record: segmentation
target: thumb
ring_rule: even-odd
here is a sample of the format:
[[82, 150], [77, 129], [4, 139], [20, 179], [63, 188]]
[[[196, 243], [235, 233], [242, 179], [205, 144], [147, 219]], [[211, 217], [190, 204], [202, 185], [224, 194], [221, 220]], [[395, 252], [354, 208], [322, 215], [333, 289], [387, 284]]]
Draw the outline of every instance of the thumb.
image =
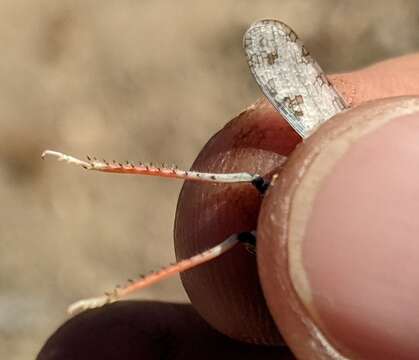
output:
[[293, 153], [265, 198], [259, 216], [257, 250], [259, 272], [264, 293], [271, 313], [284, 338], [296, 356], [303, 359], [380, 358], [419, 359], [419, 281], [419, 244], [417, 240], [419, 233], [419, 186], [419, 97], [402, 97], [371, 102], [337, 116], [322, 127]]

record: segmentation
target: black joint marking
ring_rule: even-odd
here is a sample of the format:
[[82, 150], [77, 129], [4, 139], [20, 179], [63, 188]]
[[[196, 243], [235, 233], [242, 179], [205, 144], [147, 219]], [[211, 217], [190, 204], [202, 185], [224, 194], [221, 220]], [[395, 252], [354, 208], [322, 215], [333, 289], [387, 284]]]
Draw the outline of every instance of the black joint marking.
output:
[[216, 176], [212, 175], [210, 177], [211, 180], [216, 180]]
[[252, 180], [251, 184], [263, 195], [269, 187], [270, 183], [269, 181], [265, 181], [265, 179], [261, 176], [260, 176]]
[[256, 237], [250, 232], [242, 232], [237, 235], [237, 238], [239, 242], [247, 244], [254, 245], [256, 244]]
[[237, 235], [237, 239], [238, 239], [240, 243], [242, 243], [248, 252], [254, 255], [256, 254], [256, 236], [249, 232], [242, 232]]
[[247, 245], [254, 246], [252, 247], [256, 246], [256, 236], [254, 235], [250, 232], [241, 232], [243, 233], [239, 233], [237, 236], [238, 241], [242, 243], [247, 246]]

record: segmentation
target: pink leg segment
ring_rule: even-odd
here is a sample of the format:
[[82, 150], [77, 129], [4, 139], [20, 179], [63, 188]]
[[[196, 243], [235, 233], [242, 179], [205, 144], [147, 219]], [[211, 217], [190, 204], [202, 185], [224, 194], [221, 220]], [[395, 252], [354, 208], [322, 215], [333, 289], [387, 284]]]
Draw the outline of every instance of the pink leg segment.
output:
[[109, 162], [105, 160], [100, 161], [95, 158], [87, 157], [88, 161], [84, 161], [72, 156], [60, 152], [49, 150], [47, 150], [42, 153], [41, 157], [51, 156], [55, 157], [60, 161], [64, 161], [71, 164], [79, 165], [88, 170], [92, 170], [111, 173], [142, 175], [163, 177], [197, 181], [231, 183], [241, 183], [245, 182], [249, 183], [261, 177], [256, 174], [250, 174], [245, 172], [224, 174], [199, 172], [193, 171], [181, 170], [174, 166], [170, 167], [163, 165], [160, 168], [151, 164], [145, 164], [141, 163], [135, 164], [131, 162], [122, 163], [114, 162]]
[[236, 233], [219, 244], [209, 249], [190, 258], [182, 260], [177, 263], [161, 269], [137, 280], [130, 280], [126, 286], [118, 287], [111, 292], [99, 297], [91, 298], [78, 301], [74, 303], [68, 308], [68, 313], [73, 314], [89, 309], [103, 306], [103, 305], [117, 301], [136, 291], [147, 287], [174, 275], [192, 268], [209, 261], [221, 255], [229, 250], [239, 242]]

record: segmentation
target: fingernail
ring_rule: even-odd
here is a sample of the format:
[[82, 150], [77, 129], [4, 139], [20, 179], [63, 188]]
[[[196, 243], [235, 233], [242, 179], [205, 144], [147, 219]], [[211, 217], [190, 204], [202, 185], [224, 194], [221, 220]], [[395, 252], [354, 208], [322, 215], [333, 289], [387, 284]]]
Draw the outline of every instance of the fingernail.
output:
[[[305, 228], [300, 229], [302, 242], [289, 244], [291, 279], [298, 295], [321, 332], [337, 349], [350, 358], [375, 359], [419, 359], [419, 114], [415, 113], [392, 119], [357, 139], [327, 149], [321, 153], [316, 161], [330, 162], [315, 174], [315, 162], [302, 181], [310, 182], [309, 186], [300, 186], [294, 197], [298, 204], [298, 197], [307, 201], [305, 190], [316, 185], [317, 189], [311, 199], [311, 206], [306, 212]], [[323, 154], [332, 151], [333, 156]]]

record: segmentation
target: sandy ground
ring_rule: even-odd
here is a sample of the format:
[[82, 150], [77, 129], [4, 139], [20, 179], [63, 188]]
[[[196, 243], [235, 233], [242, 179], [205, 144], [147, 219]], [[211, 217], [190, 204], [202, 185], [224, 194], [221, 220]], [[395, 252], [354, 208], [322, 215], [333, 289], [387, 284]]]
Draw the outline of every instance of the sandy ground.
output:
[[[176, 200], [181, 184], [165, 180], [89, 173], [51, 161], [41, 162], [39, 155], [44, 148], [53, 148], [82, 156], [89, 154], [111, 159], [165, 161], [188, 167], [207, 139], [233, 116], [261, 95], [249, 74], [241, 46], [242, 33], [256, 19], [270, 17], [281, 19], [292, 26], [327, 71], [344, 71], [363, 66], [381, 59], [413, 51], [419, 48], [418, 36], [419, 8], [417, 1], [321, 1], [276, 0], [254, 1], [223, 0], [209, 1], [129, 0], [109, 1], [1, 0], [0, 5], [0, 197], [2, 203], [0, 230], [0, 359], [32, 359], [49, 334], [66, 319], [65, 307], [78, 298], [99, 294], [130, 276], [155, 268], [174, 259], [172, 231]], [[142, 292], [138, 298], [174, 301], [188, 301], [179, 280], [173, 279]]]

